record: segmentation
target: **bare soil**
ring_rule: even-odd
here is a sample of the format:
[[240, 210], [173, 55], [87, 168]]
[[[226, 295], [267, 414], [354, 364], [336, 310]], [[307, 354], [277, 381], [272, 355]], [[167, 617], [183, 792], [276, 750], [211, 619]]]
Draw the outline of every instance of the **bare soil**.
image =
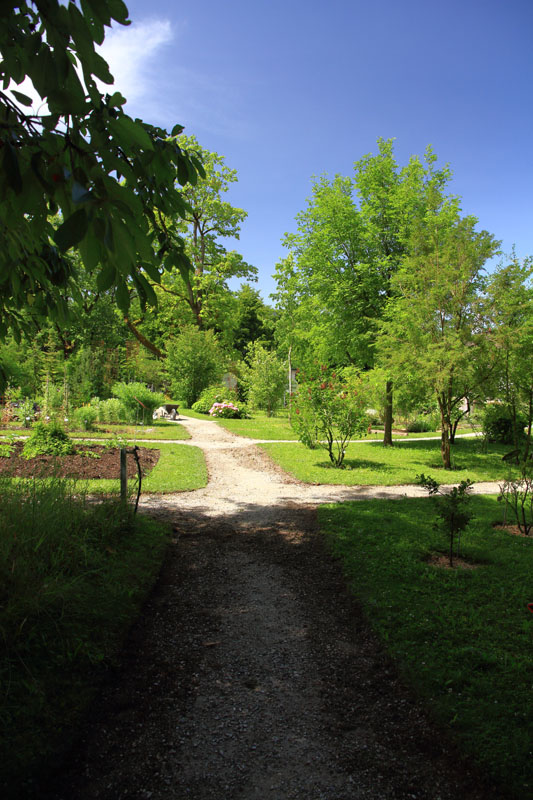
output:
[[[185, 420], [192, 441], [205, 451], [210, 481], [205, 489], [176, 495], [150, 496], [142, 498], [142, 511], [172, 525], [174, 537], [158, 584], [125, 645], [119, 665], [111, 672], [73, 754], [53, 784], [39, 789], [38, 798], [57, 800], [309, 800], [484, 800], [506, 797], [501, 787], [490, 786], [471, 764], [466, 763], [402, 680], [370, 629], [357, 602], [349, 595], [339, 566], [326, 551], [317, 526], [316, 505], [322, 501], [373, 496], [367, 489], [305, 486], [288, 477], [258, 448], [209, 422]], [[383, 496], [404, 496], [406, 486], [392, 492], [390, 486]]]
[[[23, 443], [18, 442], [13, 445], [12, 454], [8, 457], [0, 455], [0, 475], [26, 478], [37, 477], [41, 478], [53, 476], [81, 479], [120, 479], [120, 450], [116, 448], [108, 448], [102, 445], [78, 445], [75, 454], [60, 456], [43, 455], [28, 459], [21, 455]], [[143, 475], [149, 474], [159, 459], [160, 450], [142, 447], [138, 452]], [[133, 454], [128, 452], [126, 461], [128, 478], [137, 477], [137, 467]]]

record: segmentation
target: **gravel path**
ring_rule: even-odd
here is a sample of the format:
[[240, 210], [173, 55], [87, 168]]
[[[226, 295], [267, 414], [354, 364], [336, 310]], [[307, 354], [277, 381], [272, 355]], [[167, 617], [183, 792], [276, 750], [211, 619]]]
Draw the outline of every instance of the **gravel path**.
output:
[[[499, 796], [459, 759], [403, 685], [345, 589], [338, 565], [324, 553], [316, 524], [316, 505], [330, 500], [419, 495], [418, 487], [351, 488], [303, 485], [285, 475], [251, 441], [236, 437], [210, 422], [185, 419], [193, 443], [205, 451], [210, 481], [206, 489], [174, 495], [142, 497], [142, 511], [172, 523], [175, 536], [159, 583], [124, 647], [122, 662], [95, 705], [77, 754], [56, 787], [41, 795], [54, 800], [182, 800], [453, 800], [485, 800]], [[486, 485], [483, 491], [498, 490], [496, 485]]]

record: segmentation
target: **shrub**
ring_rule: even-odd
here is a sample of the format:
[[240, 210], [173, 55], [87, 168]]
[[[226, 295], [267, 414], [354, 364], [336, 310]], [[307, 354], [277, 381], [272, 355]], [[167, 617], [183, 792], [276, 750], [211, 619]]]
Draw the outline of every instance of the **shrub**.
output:
[[94, 426], [98, 418], [98, 411], [96, 407], [88, 405], [75, 409], [72, 415], [72, 421], [75, 429], [79, 430], [88, 431], [94, 430]]
[[14, 415], [17, 420], [22, 423], [23, 427], [30, 428], [31, 424], [35, 419], [35, 405], [33, 401], [26, 397], [24, 400], [19, 401], [14, 409]]
[[47, 424], [38, 420], [33, 426], [31, 434], [25, 443], [22, 452], [23, 456], [28, 459], [40, 455], [67, 455], [74, 452], [74, 445], [64, 430], [57, 422], [53, 421]]
[[406, 428], [407, 432], [414, 433], [428, 432], [435, 430], [435, 425], [434, 421], [432, 417], [427, 415], [421, 415], [412, 420], [407, 423]]
[[505, 405], [501, 403], [491, 403], [486, 405], [483, 416], [482, 429], [489, 442], [495, 442], [505, 444], [520, 444], [520, 440], [523, 438], [526, 421], [522, 414], [518, 414], [516, 420], [516, 432], [517, 440], [515, 443], [515, 422], [509, 408]]
[[223, 355], [213, 332], [200, 330], [194, 326], [189, 326], [175, 339], [170, 341], [167, 346], [167, 358], [166, 363], [171, 392], [174, 397], [184, 402], [189, 409], [199, 398], [203, 390], [221, 378], [223, 373]]
[[217, 384], [213, 386], [208, 387], [202, 391], [198, 400], [191, 407], [196, 413], [210, 414], [211, 409], [215, 403], [234, 402], [237, 400], [237, 394], [235, 390], [228, 389], [226, 386]]
[[101, 400], [98, 398], [93, 398], [90, 406], [95, 408], [97, 413], [97, 421], [100, 423], [117, 423], [121, 422], [126, 423], [130, 421], [129, 411], [121, 402], [118, 398], [110, 398], [106, 400]]
[[146, 385], [139, 382], [128, 383], [120, 382], [114, 384], [112, 388], [113, 395], [118, 398], [127, 411], [127, 415], [131, 421], [142, 420], [148, 422], [152, 420], [154, 410], [165, 403], [165, 397], [162, 393], [156, 392], [152, 392]]
[[299, 391], [296, 401], [295, 414], [292, 415], [291, 422], [296, 431], [301, 442], [308, 447], [312, 448], [320, 446], [325, 448], [334, 467], [342, 467], [348, 441], [355, 435], [365, 435], [368, 429], [368, 419], [364, 406], [364, 397], [361, 387], [357, 388], [356, 376], [351, 376], [349, 384], [341, 379], [337, 373], [323, 364], [317, 372], [306, 375], [302, 373], [299, 378]]
[[220, 402], [215, 402], [209, 412], [211, 416], [219, 418], [228, 418], [239, 419], [244, 416], [241, 409], [232, 403]]
[[248, 392], [247, 397], [251, 407], [262, 409], [270, 417], [281, 404], [287, 385], [287, 370], [285, 364], [279, 360], [275, 353], [267, 350], [258, 342], [252, 342], [248, 349], [249, 366], [245, 379], [248, 386]]

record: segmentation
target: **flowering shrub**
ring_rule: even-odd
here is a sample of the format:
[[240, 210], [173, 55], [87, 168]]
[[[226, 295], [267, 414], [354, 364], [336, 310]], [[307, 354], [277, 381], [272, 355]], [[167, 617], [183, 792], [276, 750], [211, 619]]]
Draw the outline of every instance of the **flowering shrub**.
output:
[[368, 422], [363, 395], [359, 383], [353, 379], [349, 383], [345, 381], [333, 370], [323, 364], [319, 369], [310, 374], [300, 373], [298, 377], [299, 390], [295, 402], [295, 412], [292, 416], [291, 423], [303, 444], [311, 448], [322, 447], [327, 450], [331, 463], [336, 467], [342, 467], [348, 441], [351, 437], [366, 435], [368, 428]]
[[239, 419], [242, 415], [240, 409], [231, 402], [215, 402], [208, 413], [212, 416], [219, 418], [232, 418]]
[[199, 398], [190, 408], [199, 413], [209, 414], [211, 409], [215, 403], [233, 402], [237, 400], [236, 392], [223, 385], [218, 384], [204, 389]]

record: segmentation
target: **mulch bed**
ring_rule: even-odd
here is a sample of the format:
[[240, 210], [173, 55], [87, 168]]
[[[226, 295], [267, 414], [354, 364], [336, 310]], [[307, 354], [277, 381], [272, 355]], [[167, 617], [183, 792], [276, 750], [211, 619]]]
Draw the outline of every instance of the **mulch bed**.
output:
[[[109, 448], [103, 445], [78, 445], [74, 454], [62, 456], [52, 456], [42, 455], [28, 460], [21, 455], [23, 443], [14, 443], [12, 454], [8, 457], [0, 456], [0, 475], [27, 478], [36, 477], [41, 478], [54, 476], [81, 479], [120, 479], [120, 448]], [[149, 474], [159, 459], [160, 450], [141, 447], [138, 452], [143, 475]], [[133, 454], [128, 452], [127, 459], [127, 478], [137, 477], [137, 468]]]

